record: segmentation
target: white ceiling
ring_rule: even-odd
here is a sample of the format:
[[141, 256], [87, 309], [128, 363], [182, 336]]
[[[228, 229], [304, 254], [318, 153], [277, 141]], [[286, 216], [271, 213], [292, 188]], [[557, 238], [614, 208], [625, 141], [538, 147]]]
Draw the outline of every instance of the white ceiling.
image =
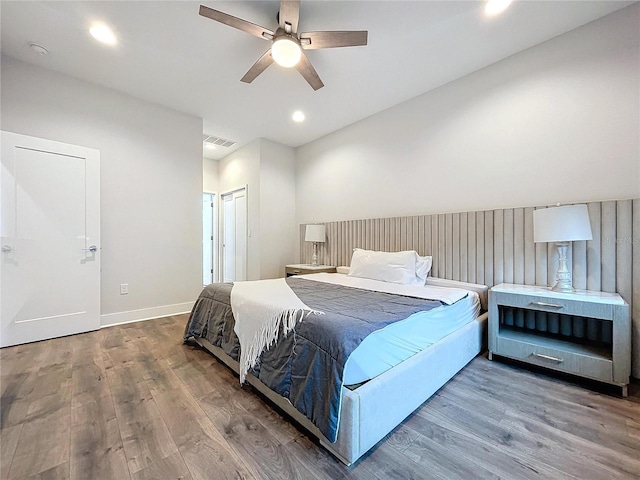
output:
[[[294, 148], [404, 101], [633, 3], [629, 1], [566, 1], [517, 0], [500, 16], [489, 18], [483, 13], [484, 1], [334, 1], [302, 0], [299, 31], [334, 30], [369, 30], [368, 46], [306, 51], [326, 87], [314, 92], [296, 70], [272, 65], [251, 84], [240, 83], [240, 78], [269, 47], [270, 43], [198, 15], [200, 3], [274, 30], [279, 1], [106, 1], [0, 1], [1, 49], [3, 54], [64, 73], [203, 118], [203, 132], [237, 142], [234, 148], [219, 147], [206, 155], [218, 159], [260, 136]], [[88, 34], [89, 25], [97, 19], [111, 25], [120, 40], [115, 48], [96, 43]], [[45, 46], [51, 53], [40, 57], [28, 47], [31, 41]], [[307, 120], [300, 125], [291, 121], [291, 113], [298, 109], [305, 111]]]

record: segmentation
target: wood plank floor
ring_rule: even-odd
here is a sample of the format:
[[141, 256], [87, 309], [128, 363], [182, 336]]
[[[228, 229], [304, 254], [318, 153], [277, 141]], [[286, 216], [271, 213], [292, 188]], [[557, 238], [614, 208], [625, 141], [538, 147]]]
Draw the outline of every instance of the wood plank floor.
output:
[[240, 387], [236, 375], [203, 350], [181, 344], [182, 332], [187, 319], [184, 315], [107, 328], [99, 331], [0, 350], [1, 426], [0, 478], [5, 479], [155, 479], [366, 479], [376, 480], [399, 479], [640, 479], [640, 385], [632, 385], [627, 400], [557, 378], [478, 357], [354, 466], [346, 468], [268, 404], [250, 387]]

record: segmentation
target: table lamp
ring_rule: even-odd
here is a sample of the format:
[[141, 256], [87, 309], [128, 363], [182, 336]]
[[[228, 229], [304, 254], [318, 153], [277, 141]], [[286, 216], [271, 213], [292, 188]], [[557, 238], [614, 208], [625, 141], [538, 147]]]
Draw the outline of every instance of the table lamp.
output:
[[313, 242], [313, 249], [312, 266], [318, 266], [317, 251], [317, 242], [325, 242], [325, 225], [319, 225], [313, 224], [306, 226], [305, 235], [305, 241], [309, 242]]
[[558, 251], [559, 259], [557, 275], [557, 281], [551, 290], [559, 292], [575, 292], [572, 283], [572, 275], [567, 265], [567, 250], [570, 242], [575, 241], [593, 240], [587, 205], [583, 204], [560, 206], [534, 210], [533, 215], [534, 242], [552, 242], [556, 244]]

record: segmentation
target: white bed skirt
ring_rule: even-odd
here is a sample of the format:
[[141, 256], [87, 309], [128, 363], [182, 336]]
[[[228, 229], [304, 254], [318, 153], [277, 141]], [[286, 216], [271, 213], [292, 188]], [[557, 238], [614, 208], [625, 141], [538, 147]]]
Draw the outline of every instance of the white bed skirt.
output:
[[[389, 433], [429, 398], [486, 347], [487, 312], [426, 349], [352, 391], [343, 387], [338, 437], [335, 443], [329, 442], [315, 425], [293, 407], [288, 400], [272, 391], [253, 375], [247, 375], [247, 382], [272, 401], [320, 441], [322, 445], [346, 465], [351, 465]], [[239, 364], [220, 348], [213, 345], [203, 338], [196, 338], [197, 342], [237, 373]]]

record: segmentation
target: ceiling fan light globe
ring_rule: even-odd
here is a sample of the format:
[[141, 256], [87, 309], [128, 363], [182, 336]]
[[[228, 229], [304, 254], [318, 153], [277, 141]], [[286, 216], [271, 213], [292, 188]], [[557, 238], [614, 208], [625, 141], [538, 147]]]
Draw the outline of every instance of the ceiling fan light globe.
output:
[[288, 38], [280, 38], [275, 40], [272, 46], [272, 56], [275, 62], [284, 67], [290, 68], [296, 65], [300, 60], [302, 54], [300, 45]]

